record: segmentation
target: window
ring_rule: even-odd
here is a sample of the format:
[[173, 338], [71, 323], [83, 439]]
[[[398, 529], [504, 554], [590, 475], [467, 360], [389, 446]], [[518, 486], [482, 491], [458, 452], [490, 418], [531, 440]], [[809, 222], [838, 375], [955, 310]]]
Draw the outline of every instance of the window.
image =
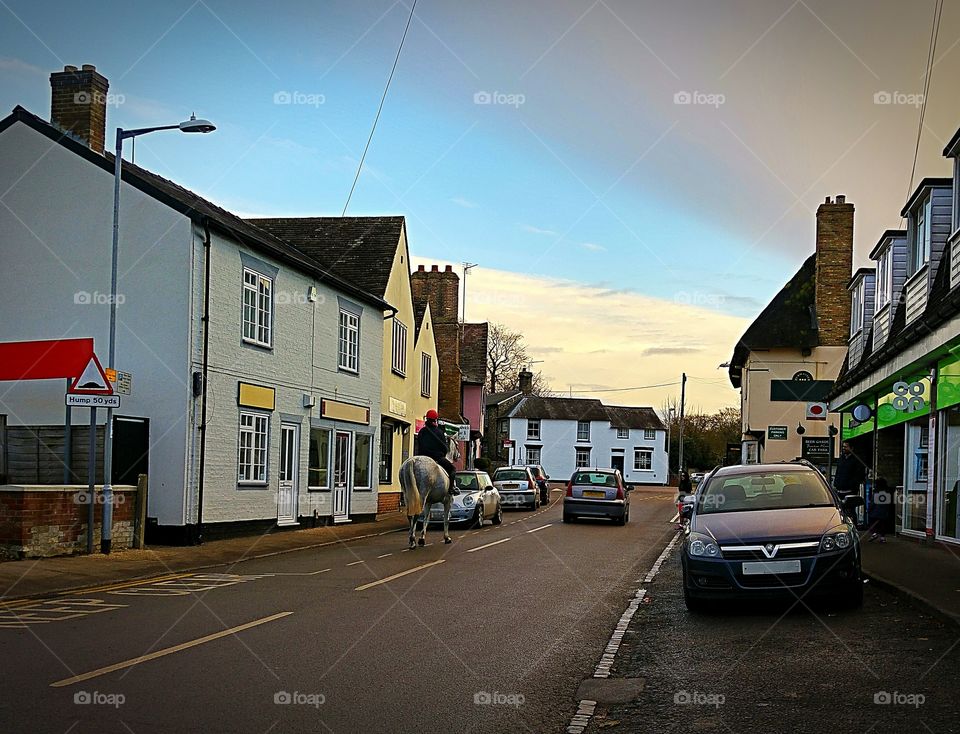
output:
[[330, 435], [331, 430], [323, 428], [310, 428], [308, 481], [308, 488], [312, 490], [329, 488]]
[[877, 262], [876, 295], [876, 307], [878, 311], [890, 301], [892, 288], [891, 277], [891, 269], [892, 247], [888, 247], [886, 251], [882, 254]]
[[238, 482], [242, 483], [265, 484], [267, 480], [267, 457], [269, 416], [264, 414], [248, 412], [240, 412], [238, 451]]
[[652, 470], [652, 460], [653, 450], [649, 448], [636, 448], [634, 455], [634, 469], [639, 471], [648, 470]]
[[591, 448], [576, 448], [575, 468], [585, 468], [590, 466], [590, 462]]
[[429, 397], [431, 393], [432, 365], [432, 360], [431, 356], [425, 353], [422, 353], [421, 362], [421, 394], [425, 397]]
[[541, 462], [541, 447], [528, 447], [526, 449], [526, 464], [531, 465], [539, 465]]
[[850, 336], [853, 336], [862, 330], [864, 315], [864, 305], [863, 301], [864, 293], [864, 284], [862, 280], [853, 290], [851, 296]]
[[656, 440], [656, 429], [644, 429], [644, 440]]
[[339, 339], [338, 366], [342, 369], [359, 374], [359, 315], [341, 309], [339, 316]]
[[929, 261], [930, 256], [931, 234], [932, 204], [932, 198], [928, 196], [918, 209], [915, 215], [915, 224], [913, 232], [911, 255], [911, 274], [916, 273]]
[[527, 426], [527, 439], [532, 440], [540, 440], [541, 436], [541, 423], [540, 419], [528, 419]]
[[272, 343], [272, 308], [273, 280], [249, 268], [243, 268], [243, 302], [242, 337], [244, 341], [266, 347], [270, 347]]
[[498, 432], [505, 435], [509, 433], [509, 419], [503, 418], [505, 419], [499, 419], [498, 424]]
[[392, 370], [399, 375], [406, 375], [407, 350], [407, 327], [394, 317], [393, 324], [392, 347]]
[[390, 424], [381, 425], [380, 434], [380, 453], [379, 474], [378, 478], [380, 484], [391, 484], [392, 480], [393, 462], [393, 426]]
[[353, 485], [354, 489], [369, 489], [371, 486], [370, 468], [372, 455], [373, 441], [373, 434], [355, 433], [354, 464]]
[[590, 441], [590, 423], [587, 421], [577, 421], [577, 441]]
[[621, 427], [617, 427], [616, 431], [616, 435], [617, 439], [629, 439], [629, 428]]

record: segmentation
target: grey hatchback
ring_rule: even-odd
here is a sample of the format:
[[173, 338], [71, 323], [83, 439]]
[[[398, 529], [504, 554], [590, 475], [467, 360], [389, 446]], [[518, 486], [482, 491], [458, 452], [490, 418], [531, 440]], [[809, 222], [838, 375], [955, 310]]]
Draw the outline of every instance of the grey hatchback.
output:
[[582, 469], [575, 472], [568, 483], [563, 502], [562, 522], [568, 523], [579, 517], [606, 518], [624, 526], [629, 520], [629, 490], [625, 485], [618, 469], [602, 469]]

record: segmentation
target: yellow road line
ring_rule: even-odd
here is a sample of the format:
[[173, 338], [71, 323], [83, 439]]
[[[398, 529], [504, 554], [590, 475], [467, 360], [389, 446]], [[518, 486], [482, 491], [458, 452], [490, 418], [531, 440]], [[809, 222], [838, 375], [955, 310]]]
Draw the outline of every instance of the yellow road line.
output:
[[410, 569], [370, 583], [356, 587], [354, 591], [362, 591], [388, 582], [407, 575], [445, 562], [445, 558], [416, 567]]
[[468, 550], [465, 552], [470, 553], [474, 552], [509, 541], [513, 538], [505, 538], [500, 540], [493, 542], [474, 548]]
[[127, 668], [215, 640], [260, 625], [291, 615], [294, 612], [288, 611], [272, 615], [190, 641], [156, 651], [125, 661], [101, 668], [49, 684], [52, 687], [63, 687], [119, 670]]

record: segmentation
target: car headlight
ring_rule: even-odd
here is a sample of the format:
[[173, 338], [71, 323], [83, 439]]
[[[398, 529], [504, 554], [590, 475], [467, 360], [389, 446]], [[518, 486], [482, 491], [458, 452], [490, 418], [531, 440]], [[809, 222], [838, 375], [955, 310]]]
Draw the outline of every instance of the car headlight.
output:
[[697, 533], [691, 533], [688, 539], [688, 553], [692, 556], [717, 558], [721, 556], [719, 547], [713, 539], [708, 536]]
[[474, 499], [472, 496], [468, 496], [463, 499], [463, 504], [468, 507], [473, 505], [474, 503]]
[[848, 549], [852, 544], [852, 536], [850, 527], [846, 525], [842, 525], [834, 528], [823, 535], [820, 544], [820, 552], [828, 552]]

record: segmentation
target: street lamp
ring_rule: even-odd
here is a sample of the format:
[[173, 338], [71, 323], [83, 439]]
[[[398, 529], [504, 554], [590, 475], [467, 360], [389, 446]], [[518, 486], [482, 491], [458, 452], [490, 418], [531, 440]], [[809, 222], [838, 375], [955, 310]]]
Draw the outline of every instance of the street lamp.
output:
[[[110, 368], [115, 369], [115, 350], [119, 233], [119, 212], [122, 171], [122, 148], [124, 140], [162, 130], [177, 129], [185, 133], [209, 133], [217, 128], [206, 119], [199, 119], [192, 114], [190, 119], [173, 125], [159, 126], [126, 130], [117, 127], [115, 152], [112, 245], [111, 285], [108, 362]], [[101, 543], [101, 553], [110, 554], [112, 537], [112, 505], [113, 499], [112, 478], [113, 430], [113, 407], [107, 407], [103, 478], [103, 505]]]

